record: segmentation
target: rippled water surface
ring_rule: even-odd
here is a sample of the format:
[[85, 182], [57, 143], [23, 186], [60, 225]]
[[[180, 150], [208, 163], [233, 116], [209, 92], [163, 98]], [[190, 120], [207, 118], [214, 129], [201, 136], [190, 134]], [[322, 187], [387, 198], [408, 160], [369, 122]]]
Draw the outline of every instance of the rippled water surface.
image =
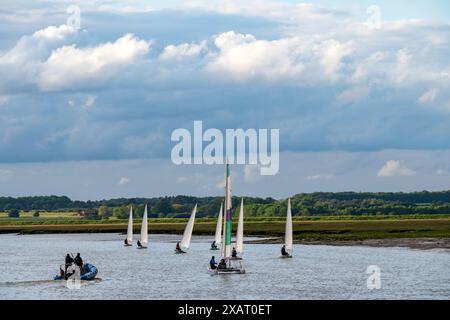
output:
[[[340, 247], [296, 245], [293, 259], [279, 259], [280, 245], [266, 244], [246, 244], [244, 265], [247, 273], [243, 275], [210, 276], [207, 272], [208, 262], [213, 252], [209, 250], [210, 237], [194, 237], [188, 255], [177, 255], [173, 254], [174, 242], [180, 237], [169, 235], [150, 235], [150, 243], [147, 250], [138, 250], [134, 247], [122, 247], [122, 235], [111, 234], [19, 235], [0, 235], [0, 299], [217, 299], [219, 290], [222, 299], [450, 299], [450, 252], [441, 250], [422, 251], [403, 248]], [[99, 267], [98, 280], [84, 283], [79, 290], [69, 290], [62, 281], [51, 281], [67, 252], [80, 252], [83, 258]], [[368, 290], [366, 269], [369, 265], [378, 265], [381, 269], [381, 290]]]

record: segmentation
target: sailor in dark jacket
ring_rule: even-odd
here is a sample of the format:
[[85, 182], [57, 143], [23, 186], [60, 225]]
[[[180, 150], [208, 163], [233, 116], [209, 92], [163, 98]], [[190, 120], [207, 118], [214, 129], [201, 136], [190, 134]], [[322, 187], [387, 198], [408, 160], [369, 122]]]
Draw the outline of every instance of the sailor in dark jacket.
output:
[[83, 261], [80, 255], [80, 253], [77, 253], [77, 254], [74, 260], [75, 264], [80, 268], [81, 275], [83, 272]]

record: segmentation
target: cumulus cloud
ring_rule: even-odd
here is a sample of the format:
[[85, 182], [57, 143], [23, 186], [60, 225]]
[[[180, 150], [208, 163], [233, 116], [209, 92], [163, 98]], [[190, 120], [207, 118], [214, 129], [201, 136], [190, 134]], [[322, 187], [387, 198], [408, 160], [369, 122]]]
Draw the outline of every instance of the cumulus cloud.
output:
[[206, 41], [202, 41], [202, 42], [197, 44], [195, 43], [189, 44], [185, 43], [178, 45], [170, 45], [166, 46], [160, 55], [160, 59], [165, 60], [182, 60], [188, 58], [197, 57], [202, 53], [207, 51]]
[[404, 176], [411, 176], [415, 175], [415, 172], [404, 165], [402, 165], [400, 161], [396, 160], [390, 160], [385, 163], [385, 165], [378, 171], [377, 176], [379, 177], [383, 177]]
[[35, 32], [31, 35], [22, 36], [17, 42], [14, 47], [2, 54], [0, 52], [0, 66], [2, 65], [6, 66], [10, 65], [14, 67], [22, 69], [25, 68], [31, 68], [35, 65], [42, 59], [46, 58], [52, 50], [68, 40], [74, 40], [70, 37], [76, 34], [76, 30], [70, 26], [64, 25], [58, 26], [50, 26]]
[[[129, 158], [166, 156], [170, 154], [167, 138], [173, 128], [191, 126], [187, 119], [201, 118], [216, 128], [235, 127], [282, 128], [282, 149], [290, 151], [413, 149], [449, 149], [450, 93], [449, 26], [423, 21], [383, 21], [379, 29], [373, 30], [348, 11], [340, 11], [315, 5], [264, 1], [229, 1], [209, 2], [201, 1], [207, 8], [185, 2], [180, 6], [195, 11], [204, 10], [194, 19], [178, 19], [184, 12], [151, 12], [153, 19], [147, 19], [145, 5], [116, 14], [117, 24], [106, 11], [97, 10], [95, 24], [89, 19], [82, 25], [87, 31], [77, 31], [65, 26], [54, 25], [35, 32], [34, 24], [8, 33], [8, 40], [0, 39], [0, 98], [2, 113], [0, 117], [0, 161], [32, 161]], [[222, 22], [210, 30], [198, 26], [210, 23], [213, 18]], [[143, 11], [140, 20], [127, 12]], [[23, 30], [29, 30], [27, 35], [22, 35]], [[349, 104], [345, 109], [339, 104]]]
[[72, 27], [64, 24], [65, 25], [55, 26], [49, 26], [43, 29], [39, 30], [34, 33], [32, 37], [36, 39], [44, 39], [50, 41], [63, 40], [69, 35], [77, 31]]
[[130, 180], [129, 179], [128, 177], [121, 177], [118, 182], [118, 185], [123, 185], [128, 184]]
[[131, 34], [126, 34], [118, 39], [114, 42], [103, 43], [93, 48], [78, 48], [74, 45], [66, 46], [56, 49], [44, 63], [42, 69], [39, 79], [39, 85], [43, 90], [48, 91], [64, 88], [92, 80], [101, 80], [117, 75], [121, 67], [127, 66], [148, 53], [151, 43], [140, 39]]
[[311, 84], [323, 81], [335, 80], [343, 65], [342, 59], [352, 52], [350, 43], [342, 43], [334, 39], [325, 39], [327, 40], [295, 37], [282, 38], [275, 40], [260, 40], [249, 34], [242, 34], [232, 31], [215, 36], [214, 43], [219, 52], [211, 58], [206, 70], [216, 76], [219, 74], [228, 76], [231, 80], [242, 81], [267, 81], [271, 83], [278, 81], [284, 82], [288, 80], [301, 85]]

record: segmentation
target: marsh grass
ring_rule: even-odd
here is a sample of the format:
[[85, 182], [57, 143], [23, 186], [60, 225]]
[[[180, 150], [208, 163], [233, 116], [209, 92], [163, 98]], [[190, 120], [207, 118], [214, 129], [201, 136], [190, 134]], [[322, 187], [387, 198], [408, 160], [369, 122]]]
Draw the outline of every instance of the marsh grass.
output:
[[[360, 220], [352, 219], [343, 220], [339, 219], [331, 220], [322, 219], [314, 220], [307, 220], [295, 219], [293, 225], [295, 239], [310, 240], [354, 240], [396, 238], [439, 237], [450, 237], [450, 217], [418, 218], [414, 216], [403, 217], [391, 217], [384, 219], [364, 219]], [[125, 233], [127, 221], [117, 219], [103, 220], [74, 219], [69, 217], [51, 218], [0, 218], [0, 232], [5, 233], [9, 232], [20, 233], [67, 233], [90, 232], [112, 232]], [[260, 219], [250, 218], [245, 220], [245, 234], [259, 236], [275, 236], [280, 237], [284, 236], [285, 224], [284, 219]], [[184, 229], [187, 219], [159, 218], [157, 219], [149, 219], [149, 233], [158, 233], [181, 234]], [[216, 219], [198, 219], [194, 227], [194, 235], [213, 235], [215, 231]], [[136, 221], [134, 227], [135, 233], [140, 231], [140, 222]], [[238, 226], [234, 222], [233, 231]]]

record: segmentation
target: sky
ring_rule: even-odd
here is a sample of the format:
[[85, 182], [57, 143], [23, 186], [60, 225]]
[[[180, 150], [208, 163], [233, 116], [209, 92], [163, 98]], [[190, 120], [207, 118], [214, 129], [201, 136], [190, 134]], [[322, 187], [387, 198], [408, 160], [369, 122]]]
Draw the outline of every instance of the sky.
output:
[[[450, 5], [448, 1], [342, 1], [320, 0], [307, 2], [299, 1], [237, 0], [189, 1], [100, 1], [93, 4], [89, 1], [2, 1], [0, 19], [0, 196], [63, 195], [82, 200], [118, 197], [146, 197], [185, 194], [202, 196], [223, 194], [224, 165], [175, 165], [171, 160], [171, 132], [178, 128], [192, 129], [194, 120], [202, 120], [205, 128], [280, 129], [280, 170], [276, 176], [260, 176], [258, 167], [249, 165], [232, 166], [233, 194], [282, 198], [301, 192], [330, 191], [410, 191], [450, 189]], [[67, 9], [74, 4], [80, 11], [79, 30]]]

